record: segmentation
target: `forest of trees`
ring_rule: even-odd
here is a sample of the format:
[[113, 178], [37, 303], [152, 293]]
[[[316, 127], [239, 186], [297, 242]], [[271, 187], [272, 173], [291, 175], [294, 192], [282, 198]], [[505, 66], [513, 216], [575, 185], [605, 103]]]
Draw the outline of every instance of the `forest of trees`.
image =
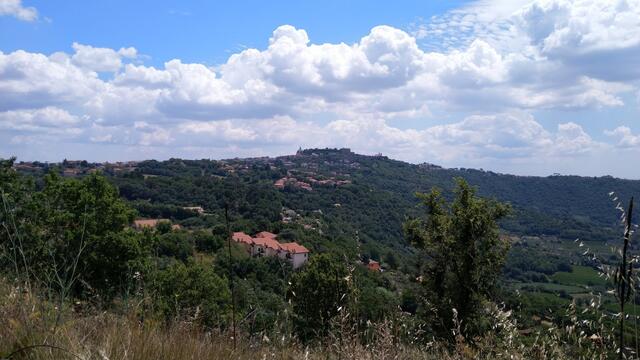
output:
[[[562, 245], [578, 236], [596, 243], [621, 238], [616, 225], [617, 215], [607, 210], [611, 201], [597, 192], [606, 187], [622, 188], [621, 198], [640, 188], [638, 183], [606, 178], [591, 179], [566, 177], [520, 178], [472, 170], [425, 169], [379, 157], [365, 157], [349, 153], [317, 150], [283, 160], [225, 162], [173, 160], [165, 162], [145, 161], [129, 172], [92, 171], [76, 177], [63, 177], [56, 165], [28, 175], [14, 170], [14, 159], [0, 161], [0, 224], [0, 267], [3, 285], [32, 295], [56, 309], [47, 326], [55, 333], [69, 317], [105, 312], [133, 317], [138, 324], [158, 323], [166, 327], [183, 322], [207, 331], [238, 332], [245, 339], [287, 339], [309, 345], [344, 340], [335, 334], [353, 332], [359, 344], [376, 344], [381, 326], [392, 334], [394, 343], [421, 346], [436, 340], [446, 352], [455, 351], [491, 358], [507, 351], [528, 353], [517, 347], [530, 346], [535, 337], [513, 342], [518, 330], [536, 331], [530, 321], [532, 314], [549, 317], [550, 326], [543, 330], [545, 344], [538, 344], [541, 358], [555, 354], [587, 356], [615, 352], [614, 332], [608, 330], [615, 319], [597, 318], [598, 307], [583, 298], [565, 303], [543, 300], [546, 293], [526, 298], [508, 284], [548, 284], [571, 290], [567, 285], [550, 283], [558, 273], [570, 273], [576, 264], [597, 268], [574, 252], [549, 249], [545, 236]], [[300, 242], [312, 251], [310, 262], [297, 271], [287, 262], [273, 257], [253, 258], [229, 239], [231, 231], [273, 231], [283, 240]], [[343, 186], [317, 187], [310, 191], [294, 188], [274, 189], [273, 181], [292, 174], [321, 178], [340, 177], [350, 180]], [[16, 325], [12, 335], [0, 340], [0, 357], [49, 339]], [[180, 230], [165, 226], [136, 230], [130, 226], [136, 218], [164, 218], [183, 226]], [[538, 310], [556, 307], [563, 313], [586, 303], [579, 325], [577, 316], [551, 318]], [[302, 166], [309, 175], [287, 169], [284, 160]], [[369, 270], [366, 265], [371, 260], [382, 262], [383, 272]], [[532, 241], [511, 242], [513, 236], [535, 236]], [[206, 214], [194, 214], [188, 206], [203, 206]], [[282, 222], [284, 210], [296, 215], [292, 221]], [[569, 334], [562, 332], [565, 326], [574, 326]], [[595, 335], [600, 342], [583, 342]]]
[[[295, 323], [301, 338], [311, 338], [324, 332], [340, 303], [352, 300], [342, 296], [347, 288], [341, 283], [354, 259], [337, 251], [318, 254], [302, 272], [294, 273], [289, 263], [276, 258], [251, 258], [237, 245], [227, 248], [228, 235], [222, 223], [215, 222], [211, 229], [177, 230], [162, 226], [137, 231], [129, 226], [138, 212], [119, 196], [118, 191], [104, 176], [95, 173], [80, 179], [63, 178], [53, 172], [45, 175], [40, 184], [13, 171], [11, 161], [3, 161], [1, 166], [3, 210], [0, 214], [3, 227], [0, 237], [3, 255], [0, 264], [4, 275], [17, 279], [38, 289], [44, 289], [53, 302], [79, 301], [87, 306], [109, 307], [115, 299], [130, 299], [145, 293], [149, 313], [169, 320], [190, 318], [205, 326], [230, 327], [232, 302], [230, 280], [235, 282], [234, 294], [237, 318], [252, 317], [245, 330], [251, 333], [277, 330], [284, 309], [292, 302], [295, 316], [290, 322]], [[383, 279], [362, 269], [357, 269], [362, 279], [358, 291], [368, 293], [383, 285]], [[377, 309], [367, 305], [367, 310], [379, 317], [394, 309], [382, 302]], [[233, 227], [244, 225], [247, 220], [238, 220]], [[328, 269], [333, 269], [330, 276], [326, 277]]]

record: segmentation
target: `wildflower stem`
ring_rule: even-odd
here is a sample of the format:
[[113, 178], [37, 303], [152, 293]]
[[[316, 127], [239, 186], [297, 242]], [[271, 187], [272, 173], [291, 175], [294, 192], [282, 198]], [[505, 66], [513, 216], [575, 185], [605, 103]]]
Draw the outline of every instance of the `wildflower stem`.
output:
[[618, 291], [620, 306], [620, 319], [619, 338], [620, 345], [619, 358], [623, 360], [624, 354], [624, 326], [625, 314], [624, 309], [625, 303], [629, 300], [630, 290], [630, 281], [632, 269], [632, 264], [627, 265], [627, 253], [631, 232], [631, 223], [633, 207], [633, 196], [629, 203], [628, 211], [626, 215], [626, 219], [623, 248], [622, 257], [622, 261], [619, 272], [618, 279]]
[[233, 347], [235, 352], [237, 344], [236, 333], [236, 324], [235, 317], [236, 319], [235, 310], [235, 290], [233, 272], [233, 267], [231, 249], [231, 235], [229, 218], [228, 209], [228, 204], [225, 204], [225, 220], [227, 236], [228, 245], [229, 265], [229, 276], [231, 296], [232, 316], [232, 325]]

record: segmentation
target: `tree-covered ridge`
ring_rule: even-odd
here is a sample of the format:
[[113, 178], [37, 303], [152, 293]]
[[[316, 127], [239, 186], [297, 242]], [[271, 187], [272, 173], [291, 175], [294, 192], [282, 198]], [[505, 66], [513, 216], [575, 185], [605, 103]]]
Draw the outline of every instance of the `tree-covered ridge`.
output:
[[[398, 229], [406, 214], [412, 213], [415, 203], [414, 192], [428, 192], [434, 185], [448, 192], [455, 177], [460, 177], [479, 188], [479, 194], [508, 202], [514, 207], [515, 215], [501, 223], [504, 228], [517, 234], [530, 235], [555, 235], [567, 239], [582, 238], [605, 241], [611, 234], [609, 230], [617, 221], [607, 194], [615, 190], [623, 199], [640, 189], [640, 181], [601, 177], [555, 176], [541, 177], [508, 175], [473, 169], [447, 169], [428, 164], [414, 165], [380, 156], [358, 155], [346, 149], [308, 149], [291, 156], [221, 160], [190, 160], [144, 161], [133, 164], [88, 164], [66, 162], [71, 165], [60, 164], [61, 172], [70, 169], [78, 169], [79, 175], [91, 169], [103, 170], [119, 187], [122, 195], [132, 201], [141, 202], [135, 206], [151, 215], [185, 218], [190, 214], [181, 211], [178, 207], [198, 204], [213, 212], [220, 211], [224, 202], [224, 194], [236, 193], [242, 215], [260, 214], [254, 217], [264, 222], [277, 222], [281, 207], [310, 211], [319, 209], [339, 219], [345, 217], [343, 209], [362, 215], [351, 218], [349, 222], [365, 232], [362, 236], [387, 243], [398, 243], [402, 237]], [[339, 186], [312, 185], [314, 191], [303, 191], [295, 187], [288, 187], [282, 192], [272, 186], [275, 181], [287, 176], [303, 181], [329, 179], [346, 180], [350, 183]]]
[[[290, 156], [219, 160], [171, 160], [104, 164], [94, 164], [78, 161], [67, 161], [61, 164], [44, 164], [18, 165], [19, 171], [40, 174], [52, 170], [62, 174], [77, 173], [81, 177], [96, 171], [102, 171], [143, 218], [167, 218], [189, 229], [206, 230], [223, 226], [224, 204], [230, 204], [231, 230], [252, 233], [266, 230], [279, 234], [282, 240], [299, 242], [314, 252], [347, 253], [366, 261], [370, 258], [381, 262], [384, 268], [397, 268], [415, 278], [419, 271], [415, 250], [403, 236], [402, 225], [406, 218], [419, 215], [415, 192], [429, 192], [433, 186], [440, 188], [445, 199], [452, 200], [454, 179], [459, 176], [478, 189], [478, 195], [509, 203], [512, 207], [512, 213], [498, 222], [503, 231], [512, 238], [513, 245], [504, 268], [505, 278], [519, 286], [526, 283], [526, 289], [553, 289], [553, 293], [566, 294], [565, 288], [550, 285], [556, 272], [571, 270], [571, 264], [593, 266], [593, 262], [579, 255], [586, 249], [578, 249], [573, 241], [578, 238], [589, 243], [606, 261], [611, 255], [608, 241], [615, 240], [619, 229], [615, 227], [618, 215], [607, 193], [614, 191], [621, 200], [640, 190], [640, 182], [606, 177], [595, 178], [571, 176], [525, 177], [468, 169], [446, 169], [430, 164], [414, 165], [380, 156], [369, 156], [356, 154], [347, 149], [307, 149]], [[281, 189], [273, 185], [284, 177], [311, 185], [311, 192], [290, 181]], [[184, 207], [203, 206], [205, 214], [198, 214]], [[579, 289], [569, 288], [573, 293]], [[319, 181], [330, 180], [329, 184]]]
[[[77, 162], [20, 175], [10, 160], [0, 164], [2, 202], [0, 239], [1, 271], [14, 285], [63, 310], [66, 305], [81, 313], [88, 309], [123, 313], [141, 323], [188, 324], [235, 333], [236, 325], [249, 341], [276, 336], [283, 342], [298, 341], [305, 343], [327, 340], [348, 329], [363, 344], [375, 344], [377, 329], [386, 328], [393, 332], [393, 340], [406, 345], [435, 338], [442, 344], [465, 343], [470, 355], [482, 348], [481, 341], [498, 342], [508, 347], [518, 329], [527, 333], [571, 321], [589, 336], [611, 336], [609, 313], [615, 309], [607, 280], [597, 281], [599, 263], [591, 249], [604, 243], [588, 239], [583, 258], [576, 255], [578, 244], [552, 236], [515, 236], [505, 219], [511, 207], [517, 211], [506, 220], [518, 223], [520, 214], [531, 210], [510, 206], [496, 196], [481, 196], [480, 190], [462, 177], [446, 181], [451, 174], [473, 174], [479, 181], [506, 176], [478, 171], [448, 170], [426, 165], [416, 166], [384, 158], [355, 155], [348, 150], [305, 150], [292, 157], [225, 160], [178, 160], [126, 163], [127, 169]], [[273, 231], [281, 241], [297, 241], [312, 250], [310, 263], [298, 270], [278, 257], [253, 257], [228, 238], [232, 231]], [[563, 334], [552, 333], [544, 338], [567, 351], [590, 354], [614, 351], [616, 342], [608, 341], [604, 351], [595, 346], [574, 346], [576, 338], [566, 342]], [[131, 228], [133, 218], [167, 218], [183, 227], [174, 228], [164, 220], [154, 228]], [[564, 314], [579, 309], [587, 320], [601, 313], [603, 321], [594, 327]], [[54, 331], [62, 321], [60, 309], [54, 319], [41, 318]], [[382, 268], [366, 266], [372, 259], [382, 262]], [[281, 178], [296, 179], [275, 187]], [[608, 205], [619, 196], [609, 194]], [[442, 190], [429, 186], [442, 183]], [[551, 206], [545, 215], [553, 214]], [[74, 175], [65, 166], [72, 166]]]
[[[479, 195], [510, 203], [513, 208], [512, 215], [500, 221], [500, 225], [505, 231], [518, 236], [549, 236], [567, 240], [581, 239], [605, 242], [615, 237], [617, 216], [607, 194], [615, 190], [621, 199], [640, 191], [640, 181], [601, 177], [555, 176], [541, 177], [508, 175], [473, 169], [447, 169], [431, 164], [414, 165], [380, 156], [357, 155], [348, 149], [307, 149], [290, 156], [219, 160], [171, 160], [104, 164], [69, 161], [59, 164], [18, 164], [19, 171], [36, 173], [55, 168], [61, 173], [79, 176], [98, 170], [104, 172], [143, 217], [173, 219], [187, 226], [211, 226], [219, 223], [225, 203], [231, 203], [234, 230], [253, 233], [264, 230], [292, 232], [312, 240], [304, 245], [330, 248], [337, 245], [354, 249], [353, 236], [358, 233], [365, 255], [380, 260], [389, 252], [406, 254], [412, 251], [403, 237], [401, 228], [405, 217], [417, 214], [415, 192], [428, 192], [434, 186], [442, 189], [445, 196], [450, 196], [454, 177], [460, 177], [479, 189]], [[273, 186], [281, 178], [296, 179], [313, 187], [310, 192], [289, 182], [282, 190]], [[202, 206], [210, 216], [201, 217], [183, 208], [190, 206]], [[282, 220], [292, 214], [294, 218], [286, 225]]]

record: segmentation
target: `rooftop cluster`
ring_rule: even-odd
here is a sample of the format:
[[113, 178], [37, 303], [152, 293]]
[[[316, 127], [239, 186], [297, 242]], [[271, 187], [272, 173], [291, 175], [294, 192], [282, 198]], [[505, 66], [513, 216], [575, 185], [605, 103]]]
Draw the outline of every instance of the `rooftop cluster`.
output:
[[269, 232], [264, 231], [258, 233], [253, 237], [243, 232], [233, 232], [232, 239], [236, 242], [244, 246], [247, 251], [253, 256], [278, 256], [279, 258], [289, 260], [294, 268], [302, 266], [308, 259], [309, 250], [303, 246], [295, 242], [285, 243], [281, 243], [276, 240], [277, 235]]

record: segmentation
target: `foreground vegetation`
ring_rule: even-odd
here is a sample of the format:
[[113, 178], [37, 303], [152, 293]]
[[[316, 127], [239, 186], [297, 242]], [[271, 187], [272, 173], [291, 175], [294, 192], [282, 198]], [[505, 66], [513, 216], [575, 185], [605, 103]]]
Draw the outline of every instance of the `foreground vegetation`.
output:
[[[273, 168], [210, 180], [192, 178], [198, 186], [176, 192], [178, 178], [143, 181], [148, 200], [135, 199], [129, 187], [129, 200], [122, 198], [114, 182], [127, 190], [126, 177], [113, 181], [96, 172], [80, 178], [62, 178], [54, 171], [33, 177], [14, 172], [11, 161], [0, 162], [2, 206], [0, 240], [0, 317], [9, 321], [0, 331], [0, 357], [23, 358], [288, 358], [605, 358], [621, 353], [630, 358], [637, 352], [635, 316], [621, 326], [628, 348], [619, 351], [616, 324], [627, 316], [617, 313], [611, 286], [627, 289], [622, 296], [633, 306], [635, 299], [635, 272], [632, 264], [627, 279], [611, 271], [616, 258], [598, 258], [589, 241], [583, 259], [568, 262], [566, 257], [554, 257], [543, 237], [516, 240], [499, 232], [510, 210], [517, 217], [520, 210], [493, 199], [481, 197], [464, 179], [458, 179], [452, 192], [437, 190], [417, 194], [423, 205], [407, 213], [403, 227], [385, 232], [387, 240], [376, 241], [369, 227], [347, 232], [385, 211], [378, 205], [386, 199], [354, 181], [343, 190], [333, 188], [313, 195], [294, 189], [283, 189], [288, 206], [310, 198], [326, 207], [308, 212], [282, 210], [283, 195], [273, 190], [270, 179], [259, 180]], [[229, 231], [275, 230], [283, 240], [298, 240], [313, 250], [310, 262], [299, 271], [277, 258], [252, 258], [229, 240]], [[204, 189], [213, 200], [206, 203], [209, 214], [193, 215], [180, 206], [149, 202], [155, 196], [205, 196]], [[157, 213], [184, 226], [176, 231], [166, 222], [154, 229], [134, 230], [129, 226], [136, 216]], [[364, 266], [371, 259], [382, 260], [385, 272], [372, 272]], [[182, 206], [204, 204], [206, 199], [173, 201]], [[404, 246], [391, 242], [395, 230], [407, 240]], [[231, 210], [230, 217], [215, 211], [222, 204]], [[357, 214], [341, 204], [362, 206]], [[393, 225], [393, 221], [371, 226], [378, 229]], [[296, 221], [280, 221], [283, 212]], [[629, 264], [637, 263], [630, 255]]]
[[473, 339], [466, 339], [459, 332], [459, 326], [453, 328], [454, 342], [435, 338], [425, 339], [417, 333], [407, 334], [407, 319], [392, 319], [368, 325], [364, 331], [357, 331], [349, 320], [349, 315], [344, 313], [333, 320], [328, 333], [312, 342], [302, 342], [294, 334], [283, 332], [269, 337], [264, 334], [250, 334], [240, 330], [235, 343], [230, 329], [208, 328], [198, 324], [197, 319], [173, 319], [167, 322], [158, 320], [152, 316], [147, 317], [139, 302], [121, 303], [106, 310], [82, 309], [71, 303], [62, 308], [31, 293], [3, 282], [0, 286], [0, 314], [6, 323], [0, 330], [0, 357], [8, 359], [133, 359], [139, 360], [160, 359], [423, 359], [606, 359], [614, 353], [613, 338], [607, 337], [602, 340], [594, 340], [580, 333], [585, 329], [595, 327], [582, 325], [568, 312], [566, 320], [574, 320], [564, 328], [552, 327], [527, 337], [519, 333], [509, 313], [495, 307], [488, 309], [487, 314], [494, 322], [489, 333]]

